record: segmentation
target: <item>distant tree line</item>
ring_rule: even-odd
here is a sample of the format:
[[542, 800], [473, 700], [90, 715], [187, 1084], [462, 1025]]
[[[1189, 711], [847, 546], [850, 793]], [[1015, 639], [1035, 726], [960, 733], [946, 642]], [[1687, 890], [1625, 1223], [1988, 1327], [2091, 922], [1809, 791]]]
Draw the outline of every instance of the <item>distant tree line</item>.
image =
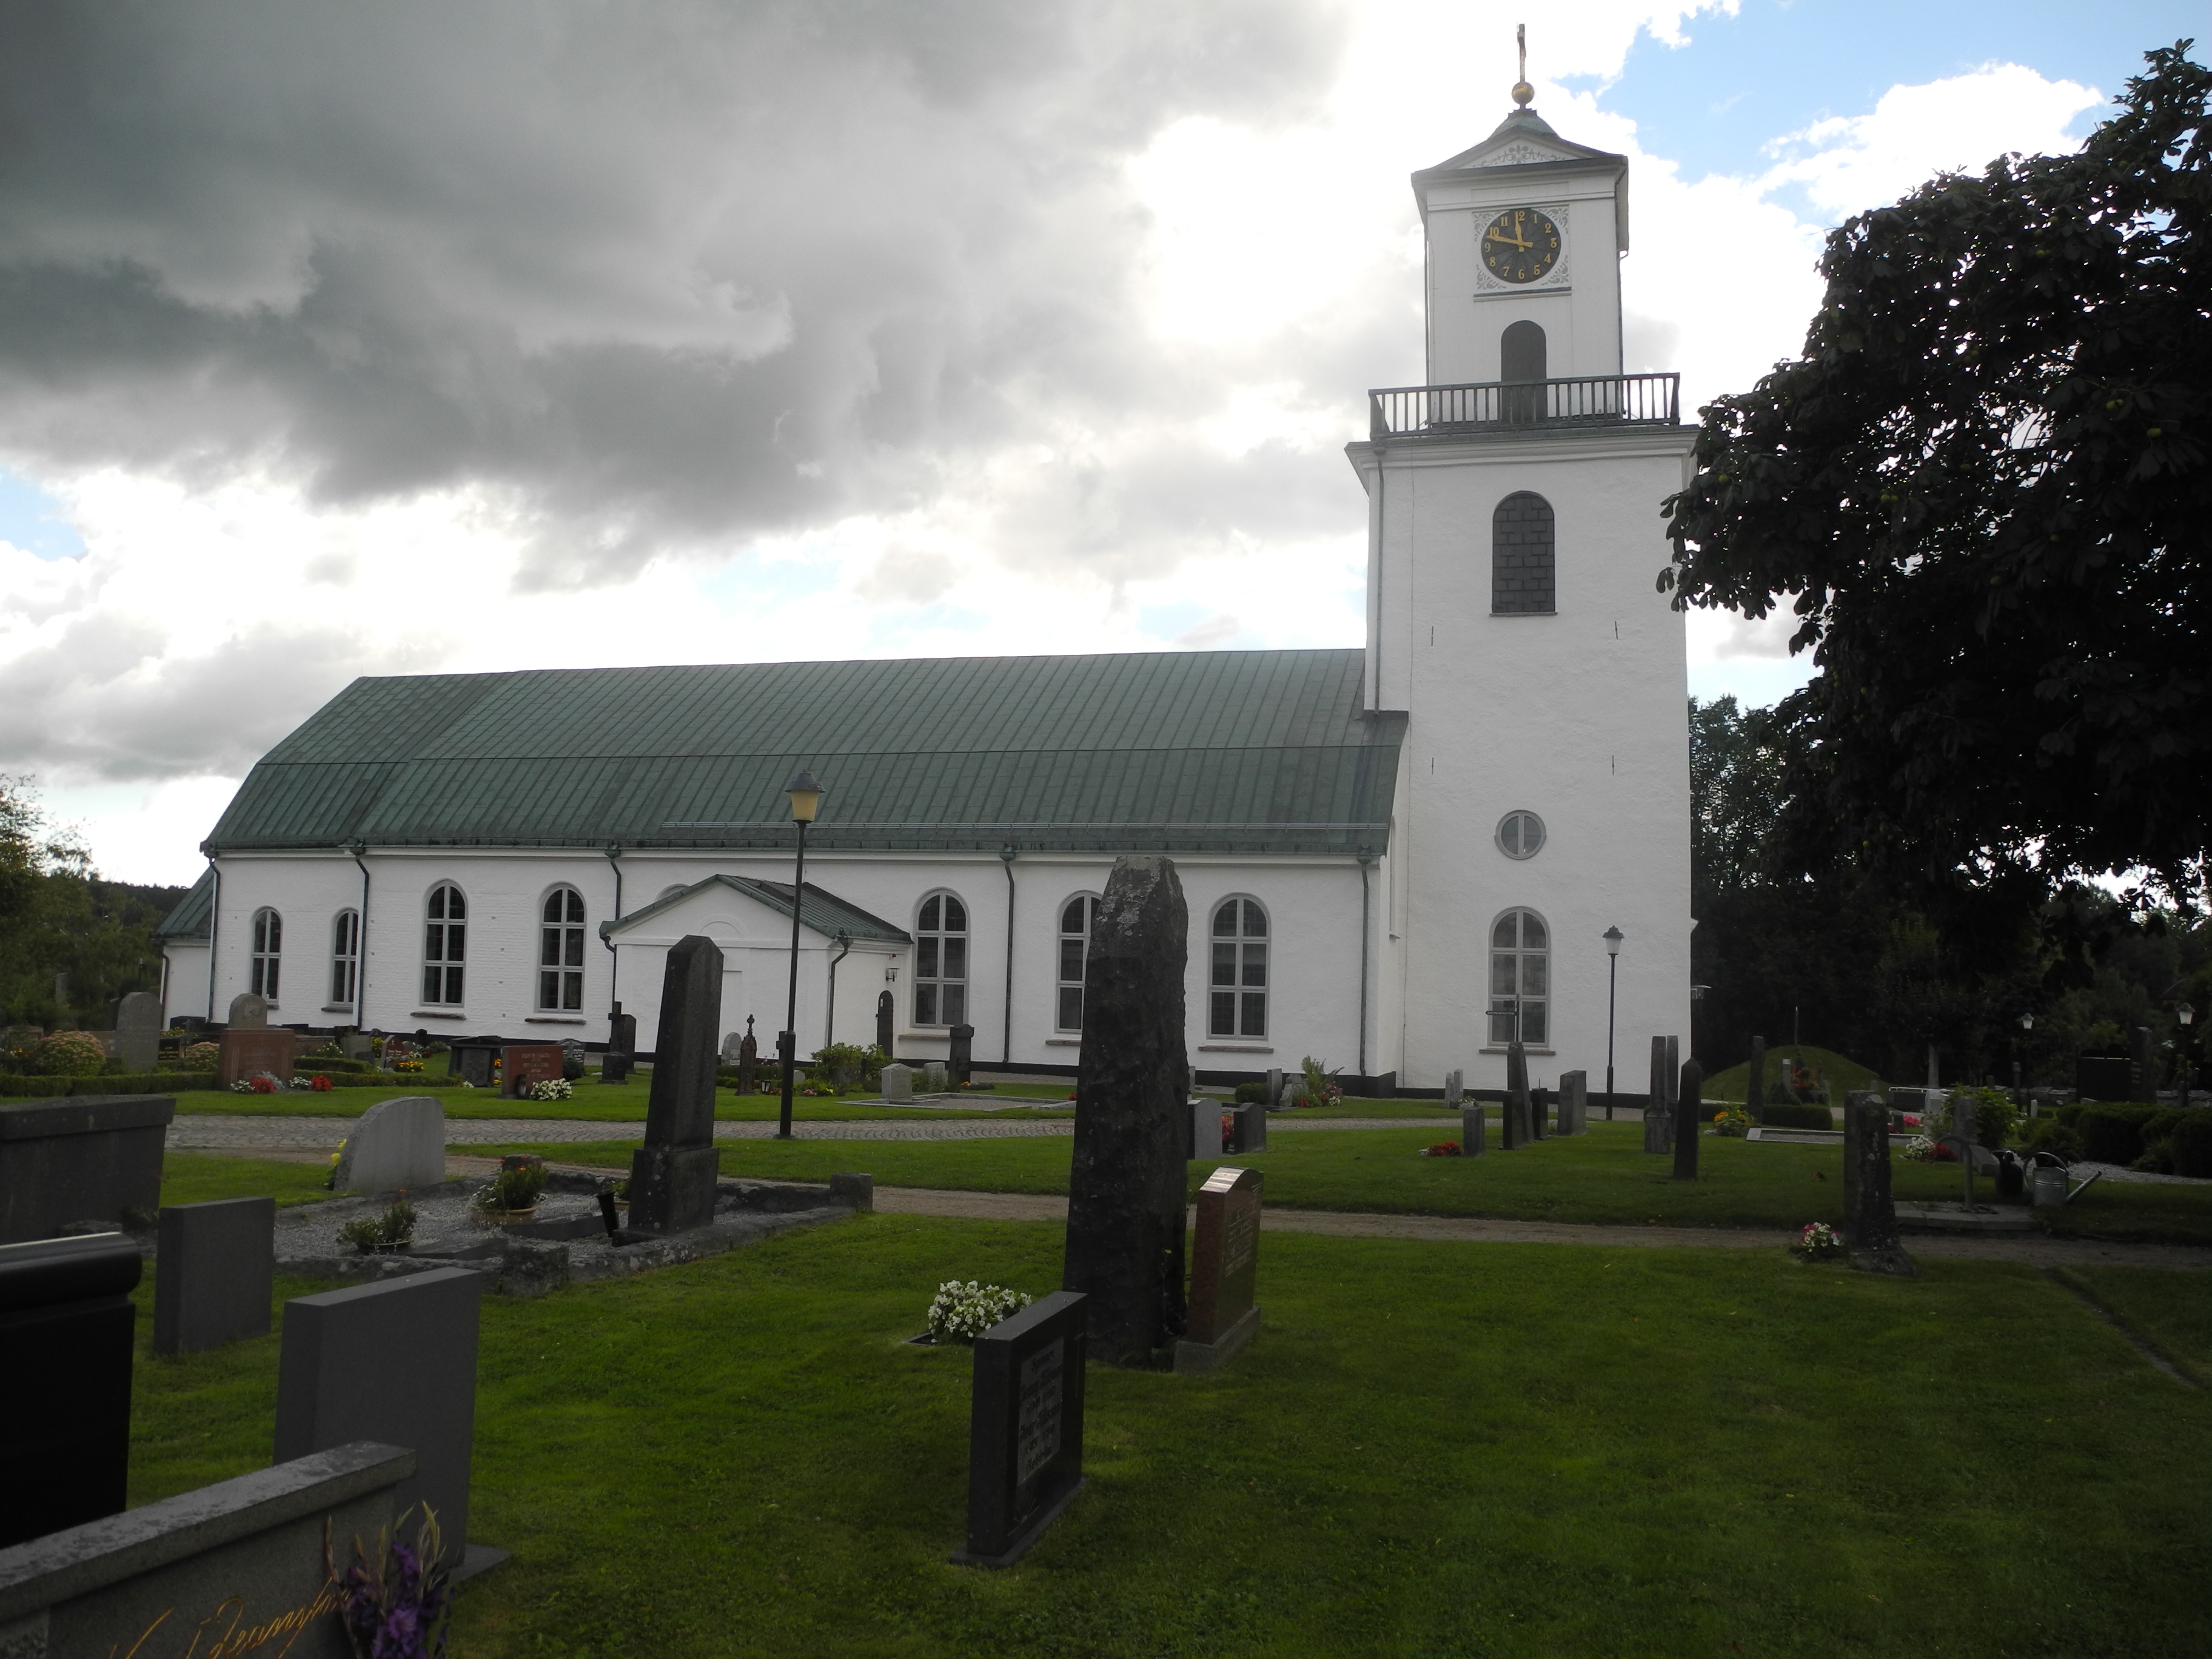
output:
[[111, 882], [100, 877], [79, 835], [47, 819], [30, 778], [0, 775], [0, 1023], [102, 1030], [111, 1025], [113, 1004], [131, 991], [159, 989], [161, 958], [150, 931], [185, 896], [186, 888]]

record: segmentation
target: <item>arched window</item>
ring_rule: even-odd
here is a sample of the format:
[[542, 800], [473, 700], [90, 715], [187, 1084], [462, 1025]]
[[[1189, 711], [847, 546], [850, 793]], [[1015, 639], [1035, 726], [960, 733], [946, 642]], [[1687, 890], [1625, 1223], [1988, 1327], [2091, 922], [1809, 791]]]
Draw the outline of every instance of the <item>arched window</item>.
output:
[[1492, 1043], [1502, 1045], [1517, 1037], [1527, 1045], [1548, 1045], [1549, 956], [1547, 924], [1532, 910], [1516, 908], [1505, 912], [1494, 922], [1492, 929], [1489, 1012]]
[[583, 1006], [583, 965], [585, 958], [585, 905], [580, 893], [564, 884], [548, 892], [541, 908], [538, 1006], [541, 1012], [580, 1012]]
[[465, 954], [466, 901], [459, 888], [450, 883], [440, 883], [432, 889], [427, 902], [423, 977], [423, 1000], [426, 1006], [459, 1006], [464, 1000], [464, 967]]
[[963, 902], [953, 894], [940, 891], [926, 896], [919, 909], [915, 944], [915, 1024], [920, 1027], [949, 1027], [966, 1022], [968, 920]]
[[1066, 901], [1060, 914], [1058, 939], [1056, 1030], [1066, 1032], [1079, 1032], [1082, 1028], [1084, 990], [1088, 945], [1098, 900], [1095, 895], [1079, 895]]
[[1268, 924], [1265, 911], [1255, 899], [1232, 896], [1218, 906], [1212, 914], [1209, 1032], [1212, 1036], [1257, 1038], [1267, 1036], [1268, 967]]
[[356, 1000], [360, 950], [359, 913], [350, 908], [339, 911], [333, 919], [330, 1000], [332, 1006], [350, 1006]]
[[1540, 495], [1524, 491], [1508, 495], [1493, 511], [1492, 614], [1553, 614], [1556, 609], [1554, 517], [1551, 505]]
[[1509, 383], [1524, 383], [1502, 393], [1504, 416], [1509, 424], [1525, 425], [1540, 420], [1546, 412], [1547, 389], [1538, 384], [1547, 379], [1547, 344], [1544, 329], [1534, 321], [1523, 319], [1507, 325], [1501, 336], [1500, 380]]
[[274, 909], [264, 908], [256, 912], [252, 920], [249, 989], [254, 994], [273, 1002], [277, 1000], [281, 963], [282, 927], [281, 916]]

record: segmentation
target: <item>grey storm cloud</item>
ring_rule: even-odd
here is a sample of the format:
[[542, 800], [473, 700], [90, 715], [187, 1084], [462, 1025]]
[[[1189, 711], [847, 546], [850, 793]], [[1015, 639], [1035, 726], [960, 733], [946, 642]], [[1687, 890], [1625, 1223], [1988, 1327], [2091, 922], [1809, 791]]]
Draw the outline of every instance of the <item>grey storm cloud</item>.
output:
[[[1041, 409], [1100, 426], [1206, 408], [1212, 390], [1144, 336], [1130, 271], [1146, 227], [1121, 169], [1164, 125], [1191, 113], [1264, 124], [1310, 116], [1333, 79], [1346, 19], [1323, 0], [967, 0], [967, 3], [386, 3], [337, 6], [186, 3], [10, 7], [0, 13], [0, 449], [64, 466], [113, 464], [210, 478], [253, 467], [287, 472], [325, 503], [354, 503], [471, 483], [505, 491], [542, 530], [534, 581], [617, 580], [647, 555], [928, 501], [963, 459], [1022, 438]], [[1102, 534], [1187, 507], [1201, 525], [1249, 512], [1278, 521], [1308, 494], [1264, 454], [1212, 467], [1162, 458], [1118, 484]], [[1316, 348], [1322, 374], [1353, 374], [1340, 339]]]

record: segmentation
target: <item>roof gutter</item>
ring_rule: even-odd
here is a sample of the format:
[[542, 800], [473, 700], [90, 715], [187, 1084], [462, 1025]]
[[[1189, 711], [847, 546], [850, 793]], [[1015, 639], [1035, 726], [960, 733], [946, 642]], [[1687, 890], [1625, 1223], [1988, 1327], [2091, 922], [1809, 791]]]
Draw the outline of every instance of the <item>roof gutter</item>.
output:
[[841, 927], [836, 936], [837, 952], [828, 963], [828, 989], [824, 1043], [825, 1048], [834, 1044], [834, 1016], [837, 967], [853, 948], [849, 933]]

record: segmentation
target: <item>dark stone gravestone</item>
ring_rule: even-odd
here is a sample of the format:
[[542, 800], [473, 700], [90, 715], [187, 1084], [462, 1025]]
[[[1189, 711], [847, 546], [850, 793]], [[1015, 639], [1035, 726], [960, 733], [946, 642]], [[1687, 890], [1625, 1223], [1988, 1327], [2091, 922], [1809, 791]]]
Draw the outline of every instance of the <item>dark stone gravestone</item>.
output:
[[1559, 1133], [1563, 1135], [1581, 1135], [1588, 1131], [1587, 1073], [1579, 1069], [1563, 1073], [1560, 1079]]
[[1480, 1100], [1466, 1103], [1461, 1109], [1462, 1155], [1482, 1156], [1486, 1154], [1486, 1108]]
[[1197, 1098], [1188, 1103], [1191, 1122], [1190, 1158], [1194, 1160], [1219, 1157], [1224, 1150], [1223, 1109], [1219, 1103], [1209, 1099]]
[[887, 1056], [894, 1053], [894, 1036], [895, 1003], [893, 994], [888, 988], [879, 992], [876, 1006], [876, 1046]]
[[625, 1082], [635, 1063], [635, 1018], [623, 1012], [620, 1002], [617, 1000], [611, 1010], [609, 1038], [606, 1050], [602, 1058], [601, 1080], [607, 1085]]
[[564, 1055], [560, 1043], [503, 1044], [501, 1051], [501, 1098], [529, 1099], [529, 1089], [537, 1083], [560, 1079], [563, 1076]]
[[118, 1233], [0, 1245], [0, 1546], [14, 1544], [123, 1511], [126, 1498], [135, 1307], [130, 1297], [143, 1270], [137, 1246]]
[[1692, 1181], [1697, 1180], [1704, 1068], [1693, 1059], [1684, 1062], [1680, 1075], [1674, 1150], [1674, 1179]]
[[[353, 1540], [372, 1543], [394, 1517], [393, 1493], [414, 1470], [415, 1454], [390, 1445], [359, 1443], [235, 1478], [0, 1550], [0, 1654], [9, 1659], [76, 1659], [76, 1656], [282, 1655], [283, 1659], [351, 1659], [324, 1551], [343, 1572], [351, 1565]], [[398, 1529], [411, 1545], [414, 1523]]]
[[1551, 1107], [1549, 1091], [1540, 1085], [1529, 1090], [1530, 1137], [1532, 1140], [1540, 1141], [1547, 1138]]
[[1146, 1364], [1183, 1328], [1184, 1183], [1190, 1142], [1184, 994], [1188, 910], [1173, 862], [1161, 856], [1118, 858], [1097, 907], [1085, 969], [1085, 1041], [1080, 1052], [1063, 1286], [1089, 1297], [1090, 1338], [1100, 1358], [1120, 1364]]
[[373, 1104], [349, 1133], [337, 1164], [332, 1185], [336, 1190], [374, 1194], [425, 1188], [443, 1182], [446, 1170], [446, 1119], [441, 1102], [434, 1096], [397, 1097]]
[[294, 1074], [300, 1046], [297, 1036], [288, 1029], [265, 1028], [228, 1028], [218, 1039], [217, 1088], [228, 1089], [236, 1082], [264, 1075], [288, 1081]]
[[1233, 1114], [1235, 1126], [1231, 1150], [1237, 1154], [1261, 1153], [1267, 1151], [1267, 1109], [1264, 1103], [1254, 1103], [1235, 1108]]
[[1283, 1105], [1284, 1074], [1279, 1066], [1266, 1071], [1264, 1081], [1264, 1106], [1270, 1111], [1277, 1109]]
[[157, 1210], [166, 1130], [174, 1114], [174, 1099], [166, 1096], [75, 1096], [59, 1099], [0, 1102], [0, 1243], [53, 1237], [70, 1224], [85, 1222], [145, 1226]]
[[409, 1449], [416, 1455], [416, 1473], [396, 1491], [398, 1507], [426, 1503], [437, 1516], [450, 1565], [473, 1571], [503, 1554], [467, 1543], [482, 1275], [467, 1268], [446, 1268], [289, 1300], [284, 1309], [273, 1461], [279, 1463], [363, 1440]]
[[1766, 1047], [1763, 1035], [1752, 1037], [1747, 1072], [1746, 1111], [1754, 1122], [1763, 1123], [1763, 1114], [1765, 1105], [1765, 1078]]
[[742, 1035], [733, 1030], [724, 1034], [718, 1054], [718, 1068], [722, 1069], [733, 1069], [739, 1059]]
[[1889, 1108], [1880, 1096], [1870, 1091], [1850, 1091], [1844, 1097], [1844, 1237], [1851, 1265], [1858, 1270], [1917, 1278], [1917, 1265], [1903, 1248], [1893, 1203], [1888, 1133]]
[[150, 992], [136, 992], [125, 996], [118, 1006], [115, 1025], [117, 1054], [133, 1073], [146, 1073], [156, 1070], [162, 1022], [161, 999]]
[[1669, 1149], [1673, 1146], [1674, 1137], [1680, 1126], [1680, 1115], [1677, 1109], [1680, 1098], [1679, 1082], [1682, 1060], [1679, 1037], [1670, 1036], [1666, 1039], [1665, 1062], [1662, 1072]]
[[450, 1046], [448, 1059], [449, 1074], [477, 1089], [493, 1087], [495, 1064], [504, 1046], [490, 1040], [477, 1039], [455, 1042]]
[[256, 1197], [162, 1207], [158, 1222], [153, 1352], [162, 1353], [191, 1353], [269, 1332], [275, 1262], [273, 1198]]
[[955, 1564], [1006, 1568], [1020, 1559], [1081, 1491], [1088, 1297], [1065, 1290], [1044, 1297], [978, 1337], [974, 1346], [967, 1546], [951, 1558]]
[[268, 1005], [266, 1000], [256, 994], [244, 993], [234, 998], [229, 1006], [226, 1024], [227, 1030], [268, 1029]]
[[1214, 1171], [1198, 1191], [1188, 1317], [1184, 1338], [1176, 1344], [1175, 1369], [1180, 1374], [1202, 1374], [1224, 1365], [1257, 1331], [1260, 1315], [1255, 1301], [1258, 1238], [1261, 1226], [1262, 1177], [1258, 1171], [1224, 1166]]
[[1502, 1114], [1503, 1130], [1501, 1142], [1502, 1150], [1516, 1150], [1527, 1146], [1532, 1135], [1531, 1109], [1524, 1046], [1516, 1039], [1508, 1044], [1506, 1094]]
[[1651, 1040], [1650, 1074], [1643, 1120], [1643, 1151], [1648, 1154], [1664, 1154], [1671, 1146], [1666, 1075], [1667, 1058], [1666, 1039], [1655, 1036]]
[[713, 1140], [715, 1069], [714, 1030], [720, 1014], [723, 961], [720, 947], [704, 936], [689, 935], [670, 948], [667, 956], [644, 1144], [634, 1153], [630, 1187], [632, 1230], [647, 1232], [670, 1232], [705, 1225], [713, 1219], [719, 1161]]
[[2157, 1086], [2156, 1048], [2152, 1031], [2148, 1026], [2137, 1026], [2131, 1031], [2130, 1054], [2133, 1089], [2129, 1097], [2134, 1101], [2154, 1103]]
[[738, 1045], [737, 1091], [741, 1093], [754, 1093], [758, 1080], [758, 1044], [754, 1030], [754, 1016], [748, 1015], [746, 1030]]
[[947, 1067], [950, 1082], [953, 1088], [965, 1086], [971, 1079], [974, 1029], [972, 1024], [963, 1023], [951, 1026], [950, 1032], [950, 1044]]
[[584, 1044], [577, 1039], [562, 1039], [559, 1045], [562, 1055], [561, 1077], [572, 1083], [582, 1080], [586, 1074], [587, 1067]]
[[2075, 1087], [2079, 1098], [2103, 1102], [2124, 1102], [2132, 1099], [2134, 1091], [2132, 1063], [2129, 1060], [2105, 1055], [2080, 1054], [2075, 1062]]

